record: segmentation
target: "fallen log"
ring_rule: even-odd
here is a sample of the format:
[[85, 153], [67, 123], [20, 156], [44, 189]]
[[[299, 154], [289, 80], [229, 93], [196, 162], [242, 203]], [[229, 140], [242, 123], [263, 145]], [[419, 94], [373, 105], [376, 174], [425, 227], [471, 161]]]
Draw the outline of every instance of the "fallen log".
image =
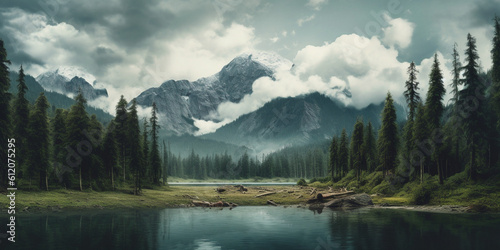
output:
[[274, 206], [278, 206], [278, 204], [272, 200], [268, 200], [267, 203], [268, 204]]
[[352, 195], [356, 193], [353, 191], [345, 191], [347, 192], [333, 193], [329, 193], [321, 194], [323, 193], [318, 193], [316, 198], [318, 199], [316, 200], [322, 201], [323, 199], [336, 198], [340, 197], [341, 196], [348, 195]]
[[310, 195], [314, 195], [312, 194], [316, 193], [316, 188], [313, 188], [310, 193]]
[[260, 194], [255, 196], [255, 198], [261, 197], [269, 195], [276, 194], [276, 192], [265, 192], [267, 193]]

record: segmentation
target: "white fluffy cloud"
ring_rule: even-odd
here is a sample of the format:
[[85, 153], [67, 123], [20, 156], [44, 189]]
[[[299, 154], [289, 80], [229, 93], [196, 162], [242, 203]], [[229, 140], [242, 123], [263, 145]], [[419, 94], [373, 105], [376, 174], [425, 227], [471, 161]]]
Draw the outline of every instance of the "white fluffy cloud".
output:
[[415, 25], [407, 20], [400, 18], [393, 19], [387, 15], [385, 15], [384, 18], [388, 23], [388, 27], [383, 28], [384, 38], [383, 36], [382, 40], [385, 44], [391, 46], [391, 47], [395, 46], [399, 46], [399, 48], [407, 48], [410, 44], [412, 40], [413, 33]]

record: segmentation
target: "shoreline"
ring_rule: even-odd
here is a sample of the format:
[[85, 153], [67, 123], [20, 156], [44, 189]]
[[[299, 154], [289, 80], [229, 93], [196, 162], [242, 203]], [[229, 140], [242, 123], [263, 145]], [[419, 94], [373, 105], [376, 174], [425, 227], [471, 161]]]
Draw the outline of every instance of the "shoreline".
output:
[[[185, 208], [193, 207], [192, 200], [215, 202], [221, 201], [234, 203], [240, 206], [266, 206], [268, 200], [272, 200], [280, 207], [294, 207], [309, 208], [306, 202], [318, 192], [327, 192], [327, 189], [296, 186], [248, 186], [246, 191], [239, 190], [238, 186], [227, 185], [224, 192], [217, 192], [217, 186], [170, 186], [157, 189], [144, 189], [142, 195], [132, 195], [127, 188], [114, 191], [81, 191], [60, 189], [49, 191], [25, 191], [19, 190], [16, 199], [16, 214], [44, 213], [78, 211], [136, 209], [146, 209]], [[369, 208], [392, 209], [402, 209], [423, 212], [448, 213], [497, 213], [500, 211], [484, 211], [473, 206], [459, 205], [410, 205], [392, 201], [390, 196], [383, 199], [375, 199], [371, 198], [375, 205], [365, 206]], [[5, 193], [1, 193], [0, 204], [0, 214], [7, 216], [8, 206], [8, 200]], [[265, 193], [273, 193], [261, 197]]]

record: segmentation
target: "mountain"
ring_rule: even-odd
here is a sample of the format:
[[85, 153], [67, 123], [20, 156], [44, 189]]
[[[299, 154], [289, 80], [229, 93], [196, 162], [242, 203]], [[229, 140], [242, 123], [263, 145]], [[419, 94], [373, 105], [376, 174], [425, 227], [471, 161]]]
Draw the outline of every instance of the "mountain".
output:
[[[350, 133], [358, 117], [362, 117], [365, 124], [370, 120], [376, 130], [380, 125], [380, 117], [384, 104], [372, 105], [360, 110], [352, 107], [347, 107], [340, 102], [318, 93], [314, 93], [292, 98], [280, 98], [273, 100], [254, 112], [242, 116], [233, 122], [221, 127], [214, 133], [203, 135], [202, 138], [210, 139], [250, 147], [254, 152], [261, 153], [270, 152], [286, 146], [299, 145], [304, 145], [331, 138], [334, 135], [339, 135], [344, 127]], [[402, 106], [396, 105], [398, 118], [404, 117], [404, 112]]]
[[[108, 94], [106, 89], [96, 89], [85, 79], [94, 79], [93, 83], [95, 83], [95, 79], [90, 75], [83, 72], [79, 70], [71, 70], [71, 68], [65, 67], [65, 68], [54, 70], [56, 71], [50, 71], [39, 75], [36, 79], [44, 89], [50, 91], [60, 93], [69, 96], [73, 96], [77, 94], [80, 89], [81, 89], [84, 96], [87, 100], [93, 100], [97, 98], [103, 96], [107, 98]], [[81, 77], [75, 74], [81, 74], [87, 77], [85, 78]]]
[[[76, 101], [72, 99], [65, 95], [59, 93], [46, 90], [36, 81], [36, 79], [29, 75], [25, 75], [25, 82], [28, 88], [25, 97], [32, 105], [38, 97], [41, 92], [44, 92], [47, 99], [49, 103], [53, 108], [48, 111], [53, 113], [54, 108], [58, 108], [69, 109]], [[89, 114], [95, 114], [97, 118], [101, 123], [106, 124], [112, 120], [112, 116], [106, 112], [100, 109], [89, 106], [86, 106], [86, 109]], [[17, 93], [18, 73], [11, 71], [9, 76], [11, 83], [10, 87], [9, 92], [16, 96]]]
[[172, 80], [165, 82], [156, 88], [150, 88], [139, 95], [136, 100], [139, 105], [149, 107], [155, 102], [158, 108], [158, 112], [162, 122], [162, 128], [171, 135], [194, 134], [198, 129], [194, 124], [194, 119], [212, 120], [210, 115], [216, 111], [219, 104], [229, 101], [237, 103], [247, 94], [252, 93], [252, 85], [255, 80], [262, 77], [273, 77], [274, 69], [282, 67], [291, 68], [292, 64], [291, 62], [275, 54], [258, 52], [260, 53], [245, 54], [237, 57], [221, 69], [221, 71], [209, 77], [199, 79], [195, 81], [181, 80], [180, 81]]

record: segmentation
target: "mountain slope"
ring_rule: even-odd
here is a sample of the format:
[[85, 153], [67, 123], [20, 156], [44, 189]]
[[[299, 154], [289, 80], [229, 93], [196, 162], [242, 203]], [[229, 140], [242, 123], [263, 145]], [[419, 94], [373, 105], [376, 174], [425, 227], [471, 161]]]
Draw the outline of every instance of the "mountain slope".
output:
[[[318, 93], [314, 93], [308, 95], [292, 98], [282, 98], [276, 99], [266, 104], [261, 108], [251, 113], [242, 116], [233, 122], [219, 128], [216, 132], [202, 136], [204, 138], [217, 140], [225, 142], [230, 142], [239, 145], [245, 145], [257, 152], [269, 152], [285, 146], [296, 145], [301, 145], [330, 138], [334, 135], [339, 135], [344, 127], [350, 133], [357, 117], [362, 117], [365, 124], [370, 120], [375, 128], [380, 127], [380, 115], [383, 108], [383, 103], [376, 105], [371, 105], [363, 109], [359, 110], [352, 107], [346, 107], [342, 104]], [[403, 117], [403, 109], [398, 105], [398, 117]]]
[[199, 129], [194, 124], [194, 119], [212, 120], [210, 115], [217, 110], [218, 105], [224, 102], [238, 102], [247, 94], [252, 93], [252, 85], [255, 80], [261, 77], [272, 77], [276, 67], [292, 67], [290, 62], [275, 55], [261, 54], [247, 54], [237, 57], [221, 69], [221, 71], [210, 77], [202, 78], [193, 82], [185, 80], [176, 81], [172, 80], [165, 82], [160, 86], [156, 88], [150, 88], [139, 95], [136, 99], [139, 105], [150, 107], [154, 101], [157, 105], [162, 127], [172, 135], [193, 134]]
[[96, 89], [85, 79], [76, 75], [71, 78], [67, 77], [75, 74], [75, 73], [65, 71], [61, 73], [58, 68], [57, 70], [40, 74], [36, 79], [42, 87], [46, 90], [59, 93], [66, 95], [72, 96], [78, 94], [78, 91], [81, 89], [84, 96], [87, 100], [93, 100], [97, 98], [103, 96], [107, 98], [108, 94], [106, 89]]
[[[53, 107], [58, 108], [69, 109], [75, 102], [74, 100], [62, 94], [45, 90], [32, 76], [26, 74], [25, 81], [28, 88], [25, 97], [32, 105], [38, 97], [41, 92], [45, 92], [45, 96], [47, 97], [49, 104]], [[101, 123], [106, 124], [110, 122], [113, 117], [105, 111], [90, 106], [86, 106], [86, 109], [89, 114], [95, 114], [98, 119]], [[18, 73], [11, 71], [9, 76], [11, 81], [9, 92], [16, 96], [17, 93]]]

